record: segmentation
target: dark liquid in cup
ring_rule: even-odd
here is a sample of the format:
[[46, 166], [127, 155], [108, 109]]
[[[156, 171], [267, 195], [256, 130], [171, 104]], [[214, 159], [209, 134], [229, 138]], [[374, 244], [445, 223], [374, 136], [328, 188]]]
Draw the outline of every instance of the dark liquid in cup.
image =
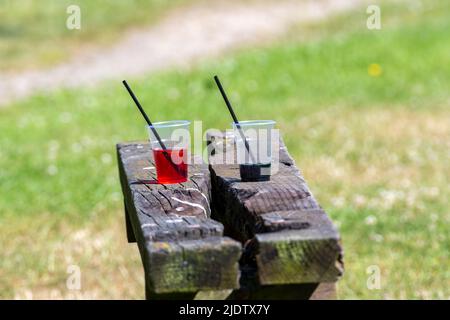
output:
[[245, 182], [268, 181], [270, 180], [271, 170], [271, 164], [269, 163], [267, 164], [240, 164], [240, 172], [241, 180]]
[[187, 164], [187, 149], [166, 149], [165, 151], [161, 149], [152, 149], [153, 153], [156, 169], [158, 183], [165, 184], [181, 183], [187, 181], [187, 175], [188, 171]]

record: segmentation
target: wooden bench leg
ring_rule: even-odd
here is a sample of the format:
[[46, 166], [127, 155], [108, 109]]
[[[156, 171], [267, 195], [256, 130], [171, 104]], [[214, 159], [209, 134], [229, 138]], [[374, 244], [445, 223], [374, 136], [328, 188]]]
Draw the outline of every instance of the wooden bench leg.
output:
[[209, 291], [189, 292], [180, 293], [180, 292], [157, 294], [149, 291], [146, 284], [146, 300], [232, 300], [332, 300], [336, 299], [336, 283], [313, 283], [311, 284], [277, 285], [263, 286], [257, 289], [249, 291], [240, 289], [236, 290]]
[[262, 300], [266, 299], [281, 300], [330, 300], [336, 298], [335, 283], [308, 283], [306, 284], [278, 285], [270, 285], [262, 286], [256, 289], [247, 291], [242, 289], [233, 291], [233, 292], [226, 300]]
[[336, 284], [335, 282], [331, 283], [320, 283], [310, 298], [310, 300], [333, 300], [337, 299]]
[[225, 290], [218, 290], [204, 291], [200, 291], [196, 294], [195, 299], [196, 300], [226, 300], [230, 295], [233, 291], [232, 289], [227, 289]]
[[177, 292], [171, 293], [157, 294], [153, 292], [152, 292], [148, 289], [148, 285], [146, 283], [145, 296], [146, 300], [194, 300], [195, 297], [197, 293], [195, 292]]
[[126, 203], [124, 203], [125, 221], [126, 227], [126, 231], [128, 243], [132, 243], [136, 242], [136, 240], [133, 229], [130, 219], [128, 211], [126, 205]]

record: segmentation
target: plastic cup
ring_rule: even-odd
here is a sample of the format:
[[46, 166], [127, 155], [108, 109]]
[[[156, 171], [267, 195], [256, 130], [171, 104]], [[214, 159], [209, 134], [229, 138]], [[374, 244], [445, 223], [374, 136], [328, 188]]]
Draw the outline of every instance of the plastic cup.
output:
[[150, 125], [148, 127], [152, 152], [156, 169], [157, 179], [158, 183], [163, 184], [170, 184], [186, 182], [188, 175], [188, 161], [190, 142], [190, 132], [189, 130], [190, 122], [185, 120], [177, 120], [173, 121], [169, 121], [153, 123], [153, 128], [155, 129], [164, 145], [165, 150], [154, 133]]
[[[251, 120], [249, 121], [240, 121], [239, 123], [240, 131], [237, 124], [233, 123], [233, 127], [236, 144], [237, 159], [240, 169], [241, 181], [265, 181], [270, 180], [271, 173], [272, 151], [272, 131], [275, 125], [275, 121], [271, 120]], [[242, 135], [242, 133], [245, 137], [245, 141]]]

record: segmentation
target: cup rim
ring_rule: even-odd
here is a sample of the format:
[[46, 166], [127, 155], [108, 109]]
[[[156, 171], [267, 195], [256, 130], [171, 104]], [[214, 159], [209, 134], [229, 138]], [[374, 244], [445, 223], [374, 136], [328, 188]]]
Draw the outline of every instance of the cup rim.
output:
[[166, 121], [156, 122], [151, 125], [153, 126], [148, 125], [147, 127], [152, 128], [150, 127], [157, 128], [162, 128], [179, 127], [186, 126], [191, 124], [191, 122], [187, 120], [169, 120], [171, 121]]
[[[239, 121], [239, 125], [242, 127], [248, 126], [259, 125], [275, 125], [277, 121], [273, 120], [245, 120], [243, 121]], [[233, 127], [236, 127], [236, 123], [232, 122]]]

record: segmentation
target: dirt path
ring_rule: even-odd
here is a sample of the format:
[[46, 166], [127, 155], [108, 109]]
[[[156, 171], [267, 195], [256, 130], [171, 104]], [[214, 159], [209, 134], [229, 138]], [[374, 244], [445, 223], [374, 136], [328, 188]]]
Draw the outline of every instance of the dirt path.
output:
[[290, 0], [270, 2], [264, 1], [240, 4], [236, 3], [219, 2], [197, 5], [173, 11], [156, 25], [137, 31], [127, 32], [119, 42], [108, 48], [99, 48], [73, 57], [70, 61], [46, 70], [28, 71], [16, 74], [0, 75], [0, 107], [14, 99], [22, 98], [41, 90], [50, 90], [60, 87], [70, 87], [82, 85], [91, 85], [105, 79], [121, 79], [192, 62], [201, 58], [210, 57], [237, 47], [248, 46], [281, 35], [293, 24], [323, 19], [333, 14], [350, 9], [361, 3], [362, 0], [313, 0], [294, 1]]

